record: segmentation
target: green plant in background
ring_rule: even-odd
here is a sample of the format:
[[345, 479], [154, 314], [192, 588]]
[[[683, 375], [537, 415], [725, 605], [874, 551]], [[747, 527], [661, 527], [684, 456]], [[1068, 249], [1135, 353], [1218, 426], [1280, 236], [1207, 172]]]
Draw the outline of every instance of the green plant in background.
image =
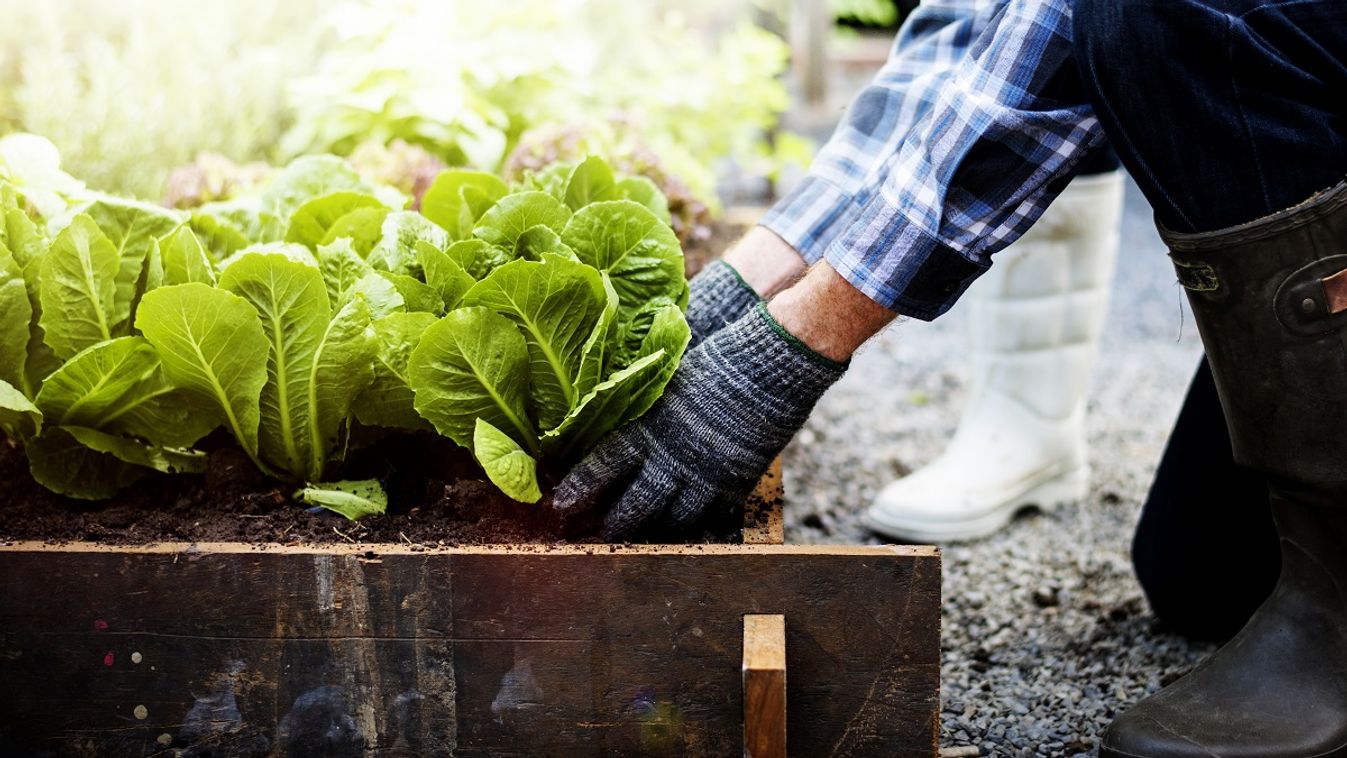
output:
[[[700, 205], [716, 210], [717, 171], [727, 158], [747, 172], [770, 173], [784, 163], [808, 160], [794, 139], [765, 140], [789, 102], [781, 77], [789, 55], [782, 40], [748, 22], [744, 6], [696, 1], [675, 3], [610, 0], [510, 0], [496, 4], [361, 0], [334, 6], [308, 0], [279, 4], [253, 0], [205, 0], [188, 10], [172, 0], [46, 0], [40, 3], [0, 0], [0, 130], [43, 133], [59, 146], [71, 171], [101, 190], [186, 207], [231, 197], [265, 177], [251, 162], [283, 163], [301, 154], [332, 152], [351, 157], [362, 171], [417, 198], [440, 163], [496, 172], [526, 130], [551, 123], [621, 124], [620, 144], [637, 135], [666, 176], [674, 177]], [[619, 148], [600, 152], [621, 160]], [[171, 169], [186, 166], [167, 183]]]
[[90, 195], [84, 184], [61, 169], [61, 156], [57, 149], [49, 140], [33, 134], [17, 133], [0, 137], [0, 180], [7, 184], [15, 194], [15, 202], [22, 202], [24, 210], [35, 216], [55, 218], [63, 213], [72, 203]]
[[838, 20], [871, 27], [888, 28], [896, 26], [900, 17], [898, 5], [893, 0], [829, 0], [834, 14]]
[[492, 174], [454, 169], [440, 173], [424, 195], [422, 212], [408, 211], [403, 193], [366, 182], [348, 163], [332, 155], [297, 159], [254, 193], [184, 213], [98, 194], [63, 207], [58, 217], [34, 217], [30, 202], [7, 182], [0, 188], [0, 431], [24, 445], [34, 478], [55, 492], [91, 500], [111, 496], [149, 471], [200, 472], [206, 461], [193, 445], [221, 426], [267, 476], [302, 486], [295, 496], [354, 518], [382, 511], [387, 502], [377, 481], [330, 481], [346, 457], [348, 432], [355, 423], [399, 429], [434, 429], [472, 451], [494, 483], [516, 500], [538, 500], [538, 460], [573, 461], [611, 429], [647, 410], [663, 390], [688, 341], [682, 254], [668, 221], [667, 202], [648, 179], [617, 175], [598, 157], [529, 174], [514, 187]]
[[0, 0], [0, 131], [26, 131], [47, 136], [61, 148], [67, 169], [95, 187], [119, 194], [158, 200], [169, 170], [205, 152], [220, 153], [240, 162], [268, 157], [290, 122], [287, 82], [312, 68], [321, 38], [315, 20], [328, 5], [317, 1], [215, 0], [186, 4], [170, 0], [40, 0]]
[[606, 0], [520, 0], [492, 5], [448, 0], [437, 3], [352, 3], [337, 7], [325, 19], [338, 41], [326, 52], [316, 73], [297, 82], [293, 89], [299, 117], [281, 145], [285, 155], [324, 150], [346, 155], [367, 138], [386, 143], [399, 139], [425, 148], [448, 163], [495, 171], [525, 131], [540, 124], [582, 122], [619, 118], [660, 157], [669, 172], [681, 178], [704, 203], [715, 205], [715, 163], [729, 157], [751, 162], [763, 154], [764, 137], [788, 105], [786, 89], [777, 77], [785, 70], [789, 50], [778, 37], [742, 21], [715, 39], [692, 28], [668, 4]]

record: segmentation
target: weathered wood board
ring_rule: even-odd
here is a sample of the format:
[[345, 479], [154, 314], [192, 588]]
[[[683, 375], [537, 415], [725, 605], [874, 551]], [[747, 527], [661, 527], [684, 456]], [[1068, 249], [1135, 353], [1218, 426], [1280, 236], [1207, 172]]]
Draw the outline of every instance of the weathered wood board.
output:
[[777, 546], [486, 548], [423, 551], [392, 545], [321, 548], [165, 545], [143, 548], [14, 544], [0, 549], [0, 755], [368, 756], [739, 755], [743, 748], [742, 648], [745, 614], [780, 614], [785, 616], [788, 744], [791, 756], [933, 755], [937, 733], [939, 662], [940, 556], [934, 548]]

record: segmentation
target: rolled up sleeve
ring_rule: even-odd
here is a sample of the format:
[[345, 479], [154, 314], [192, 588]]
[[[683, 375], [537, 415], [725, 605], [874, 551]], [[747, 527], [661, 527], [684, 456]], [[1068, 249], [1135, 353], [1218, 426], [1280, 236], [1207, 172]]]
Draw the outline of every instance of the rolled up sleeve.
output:
[[968, 23], [977, 33], [956, 65], [938, 70], [924, 84], [925, 107], [914, 109], [911, 121], [897, 123], [897, 140], [850, 196], [846, 210], [833, 212], [822, 256], [857, 288], [882, 305], [907, 316], [928, 320], [945, 313], [991, 262], [993, 254], [1013, 242], [1037, 220], [1089, 152], [1103, 142], [1102, 131], [1085, 98], [1071, 54], [1071, 0], [1006, 0], [979, 4], [978, 18]]

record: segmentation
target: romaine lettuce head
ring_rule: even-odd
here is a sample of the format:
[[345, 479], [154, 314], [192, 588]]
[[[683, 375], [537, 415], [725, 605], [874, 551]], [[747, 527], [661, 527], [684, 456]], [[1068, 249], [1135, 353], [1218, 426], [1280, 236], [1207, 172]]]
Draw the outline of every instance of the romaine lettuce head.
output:
[[[530, 503], [541, 499], [538, 466], [545, 459], [562, 466], [580, 457], [614, 429], [644, 413], [659, 397], [686, 349], [690, 334], [683, 312], [687, 294], [681, 249], [668, 224], [642, 203], [624, 198], [605, 163], [591, 158], [571, 170], [566, 185], [550, 191], [527, 189], [503, 196], [484, 210], [470, 210], [468, 201], [449, 203], [452, 191], [426, 195], [430, 209], [444, 208], [443, 219], [457, 216], [460, 233], [474, 214], [471, 239], [454, 243], [445, 252], [423, 247], [421, 259], [428, 282], [434, 279], [450, 311], [424, 331], [408, 361], [406, 375], [417, 413], [441, 433], [472, 451], [488, 475], [508, 496]], [[453, 187], [461, 201], [475, 185], [461, 176], [447, 176], [442, 187]]]

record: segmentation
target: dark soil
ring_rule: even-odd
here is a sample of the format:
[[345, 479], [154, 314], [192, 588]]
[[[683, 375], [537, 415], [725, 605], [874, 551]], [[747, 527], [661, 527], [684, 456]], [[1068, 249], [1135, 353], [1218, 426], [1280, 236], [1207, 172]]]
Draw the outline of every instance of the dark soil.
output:
[[[388, 513], [354, 522], [323, 509], [311, 509], [291, 497], [298, 487], [266, 479], [237, 447], [218, 434], [201, 445], [210, 451], [208, 469], [203, 475], [149, 475], [111, 500], [95, 502], [70, 499], [51, 493], [31, 479], [22, 449], [0, 440], [0, 541], [35, 540], [49, 542], [89, 541], [120, 545], [172, 542], [241, 542], [298, 544], [387, 543], [432, 546], [488, 544], [577, 544], [602, 542], [598, 535], [601, 511], [564, 521], [550, 508], [550, 490], [538, 504], [522, 504], [505, 497], [490, 483], [468, 453], [447, 440], [430, 434], [395, 434], [351, 453], [347, 465], [331, 479], [381, 479], [389, 495]], [[727, 513], [695, 534], [649, 536], [653, 542], [740, 542], [743, 512]]]

